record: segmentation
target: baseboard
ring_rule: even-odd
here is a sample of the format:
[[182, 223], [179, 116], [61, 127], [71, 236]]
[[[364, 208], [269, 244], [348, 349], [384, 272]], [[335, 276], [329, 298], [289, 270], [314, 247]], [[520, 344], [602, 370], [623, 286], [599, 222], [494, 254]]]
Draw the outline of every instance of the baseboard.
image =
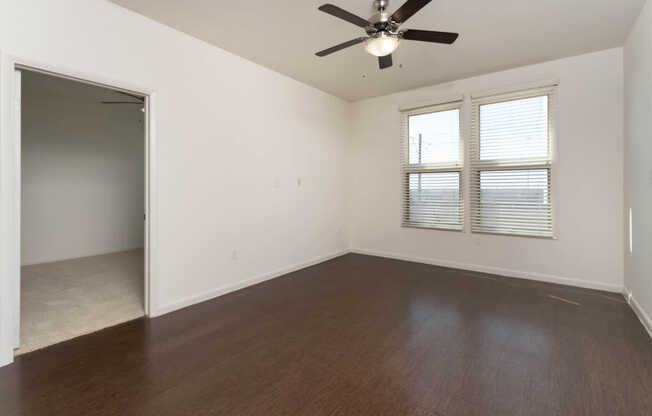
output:
[[348, 253], [350, 251], [345, 249], [304, 262], [292, 265], [272, 272], [259, 275], [234, 284], [225, 285], [196, 295], [189, 296], [178, 301], [166, 304], [158, 308], [150, 314], [150, 317], [157, 317], [186, 307], [218, 297], [237, 290], [285, 275], [292, 272], [324, 262]]
[[611, 292], [616, 293], [621, 293], [623, 289], [622, 286], [588, 281], [580, 279], [530, 272], [487, 266], [436, 259], [424, 258], [417, 257], [366, 249], [351, 249], [350, 252], [359, 254], [370, 255], [388, 258], [457, 269], [487, 273], [503, 276], [565, 285]]
[[144, 247], [134, 247], [130, 248], [126, 248], [120, 249], [116, 251], [102, 252], [91, 252], [81, 255], [77, 255], [73, 257], [56, 258], [48, 259], [41, 259], [37, 261], [32, 260], [24, 263], [21, 263], [21, 267], [51, 263], [63, 262], [64, 261], [81, 259], [89, 257], [93, 257], [112, 254], [116, 254], [140, 249], [144, 251]]
[[623, 295], [634, 312], [641, 322], [644, 327], [647, 331], [651, 338], [652, 336], [652, 320], [642, 307], [638, 302], [632, 292], [626, 286], [623, 291]]

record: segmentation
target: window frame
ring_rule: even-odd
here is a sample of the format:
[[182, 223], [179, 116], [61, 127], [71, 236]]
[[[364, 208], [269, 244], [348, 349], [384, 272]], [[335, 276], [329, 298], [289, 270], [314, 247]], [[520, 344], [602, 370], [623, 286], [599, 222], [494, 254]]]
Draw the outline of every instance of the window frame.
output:
[[[401, 143], [401, 196], [401, 226], [405, 228], [430, 229], [435, 230], [464, 232], [466, 227], [465, 222], [465, 203], [464, 184], [465, 156], [466, 150], [463, 124], [464, 102], [461, 98], [455, 101], [427, 106], [401, 111], [402, 124]], [[431, 163], [409, 164], [409, 118], [414, 116], [457, 110], [459, 119], [458, 123], [459, 135], [459, 157], [457, 162], [445, 163]], [[450, 226], [441, 223], [410, 221], [409, 187], [410, 175], [421, 173], [459, 173], [459, 187], [458, 191], [459, 199], [459, 226]]]
[[[557, 85], [478, 97], [472, 97], [471, 104], [472, 109], [471, 132], [471, 139], [469, 145], [469, 175], [470, 229], [472, 233], [548, 239], [557, 239], [556, 204], [556, 142], [557, 138], [556, 131], [556, 105]], [[481, 218], [480, 212], [480, 176], [483, 171], [518, 171], [521, 170], [548, 170], [548, 194], [550, 210], [550, 234], [509, 231], [493, 231], [483, 230], [475, 222], [476, 217]], [[480, 112], [481, 106], [538, 97], [546, 96], [548, 101], [548, 153], [546, 158], [498, 159], [482, 160], [480, 152], [481, 147], [480, 138], [481, 127]]]

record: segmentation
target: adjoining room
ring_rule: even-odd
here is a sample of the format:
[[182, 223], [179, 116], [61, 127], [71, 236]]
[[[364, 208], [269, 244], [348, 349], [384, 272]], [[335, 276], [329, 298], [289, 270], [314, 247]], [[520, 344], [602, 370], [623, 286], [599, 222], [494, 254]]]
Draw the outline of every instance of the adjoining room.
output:
[[22, 172], [20, 345], [18, 355], [144, 316], [144, 162], [144, 98], [72, 80], [22, 69], [21, 119]]

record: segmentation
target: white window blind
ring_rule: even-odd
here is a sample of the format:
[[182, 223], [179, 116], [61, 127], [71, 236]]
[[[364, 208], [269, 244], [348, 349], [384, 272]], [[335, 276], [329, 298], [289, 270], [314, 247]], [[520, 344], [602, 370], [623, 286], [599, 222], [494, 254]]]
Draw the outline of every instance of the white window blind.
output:
[[403, 226], [455, 230], [463, 230], [463, 202], [462, 193], [463, 145], [460, 131], [461, 101], [403, 112], [403, 139], [402, 177], [403, 197]]
[[472, 137], [470, 149], [470, 167], [471, 231], [478, 232], [543, 237], [553, 237], [553, 216], [551, 192], [551, 174], [553, 167], [553, 125], [554, 87], [521, 92], [472, 100]]

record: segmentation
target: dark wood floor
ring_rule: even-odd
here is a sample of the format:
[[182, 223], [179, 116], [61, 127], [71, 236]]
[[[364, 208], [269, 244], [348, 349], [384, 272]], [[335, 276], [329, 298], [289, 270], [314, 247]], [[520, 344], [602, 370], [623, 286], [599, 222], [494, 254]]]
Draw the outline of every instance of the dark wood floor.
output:
[[152, 320], [138, 320], [19, 357], [13, 365], [0, 369], [0, 415], [439, 415], [443, 416], [486, 415], [652, 415], [652, 341], [621, 296], [616, 295], [359, 255], [349, 255]]

